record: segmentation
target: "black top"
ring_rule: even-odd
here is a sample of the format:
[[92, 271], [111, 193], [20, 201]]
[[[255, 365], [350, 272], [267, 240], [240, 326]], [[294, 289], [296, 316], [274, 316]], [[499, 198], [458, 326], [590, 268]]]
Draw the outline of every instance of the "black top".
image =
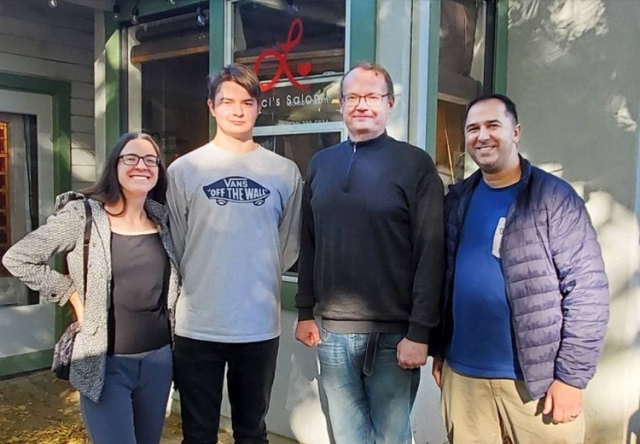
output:
[[112, 267], [112, 287], [108, 331], [108, 354], [135, 354], [157, 349], [170, 343], [170, 325], [166, 303], [169, 263], [160, 236], [156, 233], [137, 235], [123, 235], [112, 232], [111, 245]]
[[363, 142], [347, 141], [317, 153], [310, 162], [303, 198], [301, 249], [299, 263], [299, 292], [296, 299], [300, 320], [312, 319], [314, 306], [318, 304], [324, 327], [330, 331], [341, 333], [389, 332], [407, 333], [407, 339], [424, 343], [428, 342], [429, 330], [437, 324], [444, 268], [443, 186], [432, 160], [424, 151], [383, 134], [375, 139]]

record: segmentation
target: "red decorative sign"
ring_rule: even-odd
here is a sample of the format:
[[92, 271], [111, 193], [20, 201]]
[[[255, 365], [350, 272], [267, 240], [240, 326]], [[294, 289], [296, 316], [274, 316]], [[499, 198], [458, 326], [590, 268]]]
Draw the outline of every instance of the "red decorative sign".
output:
[[[289, 52], [299, 44], [302, 38], [303, 32], [303, 21], [299, 18], [295, 18], [290, 25], [286, 43], [276, 43], [283, 50], [268, 49], [259, 54], [254, 65], [254, 70], [258, 75], [263, 60], [269, 57], [275, 58], [279, 63], [278, 68], [273, 77], [268, 83], [261, 85], [262, 92], [266, 92], [272, 90], [284, 73], [294, 87], [300, 89], [304, 89], [309, 88], [309, 85], [299, 83], [293, 75], [287, 59]], [[300, 76], [305, 77], [311, 72], [312, 66], [310, 62], [306, 61], [297, 64], [297, 71]]]

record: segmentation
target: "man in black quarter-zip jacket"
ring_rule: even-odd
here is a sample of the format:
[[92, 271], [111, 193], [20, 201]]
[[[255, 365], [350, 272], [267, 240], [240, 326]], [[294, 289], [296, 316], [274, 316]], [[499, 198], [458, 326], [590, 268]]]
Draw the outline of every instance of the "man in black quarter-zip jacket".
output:
[[[437, 324], [444, 268], [443, 187], [431, 157], [419, 148], [397, 141], [386, 134], [385, 127], [394, 103], [393, 83], [387, 71], [377, 64], [360, 63], [343, 76], [340, 87], [341, 110], [349, 135], [349, 140], [315, 154], [309, 166], [303, 199], [303, 222], [299, 268], [299, 292], [295, 300], [299, 313], [296, 338], [309, 347], [317, 345], [321, 367], [321, 383], [326, 394], [330, 422], [336, 444], [412, 444], [410, 413], [418, 386], [421, 366], [425, 364], [430, 330]], [[322, 320], [320, 328], [315, 322], [313, 312], [315, 305]]]

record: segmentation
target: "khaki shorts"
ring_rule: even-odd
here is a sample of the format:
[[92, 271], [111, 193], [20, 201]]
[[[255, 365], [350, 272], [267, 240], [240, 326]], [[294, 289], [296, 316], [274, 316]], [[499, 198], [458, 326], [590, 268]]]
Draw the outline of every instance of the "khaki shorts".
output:
[[553, 425], [548, 417], [542, 415], [544, 398], [540, 400], [532, 400], [526, 389], [523, 381], [517, 380], [468, 377], [454, 372], [445, 361], [442, 373], [442, 383], [441, 409], [450, 444], [503, 444], [507, 436], [513, 444], [583, 444], [585, 427], [584, 415], [580, 414], [573, 422]]

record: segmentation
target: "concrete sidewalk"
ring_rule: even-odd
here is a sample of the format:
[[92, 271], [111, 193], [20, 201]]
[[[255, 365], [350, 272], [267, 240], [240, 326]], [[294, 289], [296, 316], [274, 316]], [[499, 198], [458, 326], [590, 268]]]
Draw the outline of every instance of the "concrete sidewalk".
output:
[[[65, 381], [58, 380], [50, 371], [46, 370], [9, 379], [0, 380], [0, 443], [5, 444], [90, 444], [83, 427], [80, 413], [78, 392]], [[161, 444], [180, 444], [181, 440], [180, 419], [175, 415], [170, 415], [166, 422]], [[270, 436], [270, 443], [275, 444], [295, 444], [295, 442], [278, 436]], [[219, 435], [220, 444], [233, 444], [233, 439], [227, 432], [221, 431]]]

